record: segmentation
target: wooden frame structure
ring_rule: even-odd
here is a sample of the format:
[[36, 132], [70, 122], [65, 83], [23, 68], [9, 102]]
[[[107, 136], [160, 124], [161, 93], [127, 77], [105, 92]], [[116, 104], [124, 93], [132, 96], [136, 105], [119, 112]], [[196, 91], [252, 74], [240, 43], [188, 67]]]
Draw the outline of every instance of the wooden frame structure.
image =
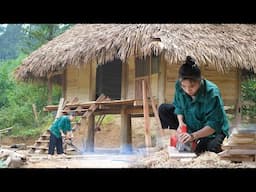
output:
[[[132, 151], [132, 136], [131, 117], [144, 117], [145, 121], [144, 130], [145, 128], [145, 142], [146, 146], [151, 146], [149, 116], [155, 116], [157, 110], [156, 110], [159, 104], [172, 101], [174, 93], [174, 85], [177, 78], [178, 70], [180, 65], [176, 64], [172, 66], [168, 65], [160, 54], [159, 59], [159, 68], [157, 76], [151, 74], [151, 67], [149, 70], [150, 75], [139, 78], [135, 78], [135, 58], [131, 57], [127, 62], [121, 63], [122, 67], [121, 84], [121, 96], [120, 100], [112, 100], [96, 102], [96, 70], [97, 66], [95, 61], [80, 68], [76, 68], [68, 67], [63, 73], [63, 77], [64, 81], [62, 83], [63, 91], [62, 95], [69, 101], [72, 97], [78, 97], [80, 102], [78, 103], [66, 104], [66, 111], [75, 110], [78, 115], [82, 115], [90, 105], [97, 104], [98, 108], [88, 118], [88, 137], [85, 142], [87, 151], [94, 151], [94, 134], [95, 116], [106, 114], [121, 114], [120, 141], [120, 151], [123, 153]], [[240, 87], [241, 83], [239, 70], [233, 69], [229, 72], [225, 74], [218, 73], [214, 68], [207, 66], [200, 66], [203, 76], [216, 83], [224, 94], [223, 98], [226, 105], [232, 105], [236, 112], [236, 116], [239, 117]], [[140, 81], [141, 86], [140, 87], [143, 98], [136, 98], [138, 86], [136, 89], [136, 79]], [[56, 106], [48, 105], [45, 109], [49, 111], [56, 110]], [[151, 59], [147, 59], [147, 64], [150, 64]], [[48, 96], [48, 101], [51, 101], [50, 96]], [[47, 88], [53, 88], [50, 84]], [[51, 84], [50, 77], [48, 83]], [[53, 92], [49, 90], [49, 95]], [[154, 106], [155, 110], [153, 110], [152, 105]]]

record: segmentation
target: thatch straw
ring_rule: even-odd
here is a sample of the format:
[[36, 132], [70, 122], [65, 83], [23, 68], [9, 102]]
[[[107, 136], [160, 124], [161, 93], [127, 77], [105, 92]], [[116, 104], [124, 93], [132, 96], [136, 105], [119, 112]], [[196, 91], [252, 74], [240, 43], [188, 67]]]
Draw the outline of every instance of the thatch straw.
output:
[[256, 70], [255, 44], [256, 42], [256, 25], [236, 24], [78, 24], [67, 31], [41, 47], [24, 60], [21, 66], [16, 70], [15, 74], [16, 78], [21, 80], [36, 79], [45, 79], [50, 73], [62, 71], [69, 65], [78, 66], [92, 62], [94, 59], [99, 64], [103, 64], [116, 58], [120, 58], [122, 61], [126, 61], [128, 57], [133, 56], [142, 57], [153, 54], [157, 55], [162, 54], [164, 59], [170, 64], [179, 63], [185, 59], [188, 54], [196, 58], [200, 65], [206, 64], [215, 66], [217, 70], [224, 71], [232, 67], [251, 69]]

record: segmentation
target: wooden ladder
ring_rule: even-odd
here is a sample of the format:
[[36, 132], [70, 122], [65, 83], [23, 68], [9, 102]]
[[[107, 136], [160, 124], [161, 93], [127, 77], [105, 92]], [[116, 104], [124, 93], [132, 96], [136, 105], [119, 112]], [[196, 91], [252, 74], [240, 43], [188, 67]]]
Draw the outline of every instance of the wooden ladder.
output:
[[[50, 135], [50, 131], [48, 128], [40, 137], [40, 138], [36, 140], [34, 145], [28, 147], [32, 149], [28, 152], [30, 153], [34, 153], [37, 151], [35, 150], [40, 150], [39, 153], [44, 153], [48, 152], [49, 142]], [[97, 98], [96, 102], [91, 105], [90, 106], [82, 116], [82, 118], [75, 124], [80, 124], [83, 117], [84, 118], [89, 118], [93, 113], [99, 106], [99, 105], [97, 102], [100, 102], [108, 99], [108, 97], [102, 94]], [[55, 119], [55, 120], [59, 117], [60, 117], [63, 111], [66, 106], [66, 102], [64, 102], [64, 98], [61, 98], [59, 103], [57, 113]], [[75, 97], [76, 98], [72, 99], [71, 103], [73, 103], [77, 102], [77, 98]], [[67, 150], [66, 146], [64, 146], [64, 149]], [[65, 145], [64, 143], [63, 145]]]

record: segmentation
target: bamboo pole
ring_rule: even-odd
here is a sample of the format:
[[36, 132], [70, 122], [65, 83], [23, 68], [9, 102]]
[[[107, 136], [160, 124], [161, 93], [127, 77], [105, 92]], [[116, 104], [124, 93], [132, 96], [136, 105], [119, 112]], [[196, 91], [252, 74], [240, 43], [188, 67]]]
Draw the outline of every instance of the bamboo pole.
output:
[[34, 116], [36, 122], [38, 123], [38, 114], [36, 109], [36, 105], [34, 104], [32, 104], [32, 108]]

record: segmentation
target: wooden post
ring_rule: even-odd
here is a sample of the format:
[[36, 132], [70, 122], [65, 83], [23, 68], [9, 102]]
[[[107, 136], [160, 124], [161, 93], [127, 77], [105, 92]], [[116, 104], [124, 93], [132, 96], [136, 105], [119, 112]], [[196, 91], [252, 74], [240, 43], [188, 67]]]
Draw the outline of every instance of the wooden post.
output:
[[[86, 142], [86, 151], [94, 152], [94, 138], [95, 134], [94, 130], [95, 126], [95, 117], [92, 113], [88, 118], [88, 132]], [[90, 87], [89, 92], [89, 99], [92, 101], [94, 101], [96, 96], [96, 63], [90, 63], [90, 75], [89, 79], [90, 83], [89, 82]]]
[[[121, 118], [120, 137], [120, 153], [131, 153], [132, 151], [132, 136], [131, 119], [131, 115], [127, 113], [126, 108], [125, 106], [122, 106], [121, 113]], [[121, 95], [121, 99], [126, 99], [127, 97], [127, 83], [128, 75], [127, 73], [128, 67], [127, 63], [123, 62], [122, 65], [122, 70]]]
[[121, 144], [120, 149], [120, 153], [131, 153], [132, 151], [132, 138], [131, 121], [131, 115], [126, 113], [126, 109], [124, 105], [121, 110], [121, 121], [120, 138], [120, 142]]
[[64, 106], [63, 107], [64, 103], [64, 98], [61, 98], [59, 102], [57, 113], [55, 119], [59, 118], [62, 114], [62, 110]]
[[47, 102], [48, 105], [52, 104], [52, 80], [50, 75], [48, 78], [48, 104]]
[[128, 85], [127, 87], [128, 83], [127, 85], [128, 79], [128, 74], [127, 72], [128, 68], [128, 64], [124, 62], [122, 62], [122, 74], [121, 79], [122, 77], [121, 82], [121, 99], [127, 99], [127, 91]]
[[35, 104], [32, 104], [33, 114], [34, 114], [35, 122], [38, 123], [38, 115], [37, 111], [36, 106]]
[[238, 96], [235, 111], [236, 109], [235, 114], [235, 119], [236, 123], [235, 121], [236, 127], [237, 125], [238, 127], [241, 122], [241, 117], [242, 113], [241, 108], [241, 72], [238, 68], [237, 71], [238, 69], [237, 75], [238, 73], [238, 88], [237, 92]]
[[165, 96], [166, 80], [166, 63], [162, 57], [160, 57], [160, 66], [159, 79], [158, 84], [159, 90], [158, 94], [159, 100], [159, 104], [165, 103]]
[[86, 151], [89, 152], [94, 152], [94, 135], [95, 137], [94, 133], [95, 134], [94, 130], [95, 122], [95, 116], [92, 114], [91, 114], [88, 119], [88, 131], [86, 143]]
[[143, 105], [144, 119], [145, 123], [144, 121], [145, 135], [145, 141], [146, 147], [151, 147], [152, 145], [150, 131], [150, 125], [149, 112], [148, 99], [147, 94], [147, 90], [145, 80], [142, 80], [142, 84], [143, 98]]

